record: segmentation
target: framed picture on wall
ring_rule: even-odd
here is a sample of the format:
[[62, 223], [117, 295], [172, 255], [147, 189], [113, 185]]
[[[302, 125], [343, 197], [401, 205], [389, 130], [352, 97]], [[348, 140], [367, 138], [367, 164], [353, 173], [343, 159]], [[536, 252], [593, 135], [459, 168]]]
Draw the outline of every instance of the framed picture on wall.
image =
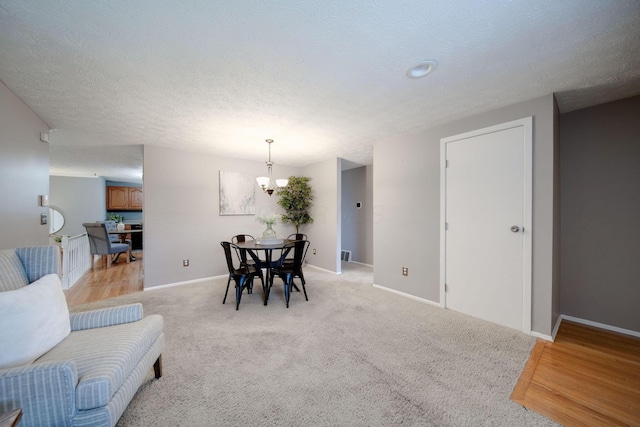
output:
[[219, 171], [219, 213], [221, 216], [230, 215], [255, 215], [255, 180], [253, 176], [236, 172]]

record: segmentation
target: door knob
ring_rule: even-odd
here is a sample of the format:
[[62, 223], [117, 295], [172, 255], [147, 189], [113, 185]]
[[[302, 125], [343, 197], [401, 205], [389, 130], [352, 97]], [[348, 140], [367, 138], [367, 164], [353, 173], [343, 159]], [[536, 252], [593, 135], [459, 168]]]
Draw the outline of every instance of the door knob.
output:
[[513, 232], [516, 233], [520, 231], [520, 227], [516, 225], [514, 225], [509, 229]]

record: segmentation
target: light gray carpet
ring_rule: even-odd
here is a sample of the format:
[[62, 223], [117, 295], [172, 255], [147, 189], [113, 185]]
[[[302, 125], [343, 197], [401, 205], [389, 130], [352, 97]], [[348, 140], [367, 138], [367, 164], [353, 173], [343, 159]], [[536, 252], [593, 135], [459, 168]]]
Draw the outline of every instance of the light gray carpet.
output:
[[166, 347], [163, 354], [164, 376], [156, 382], [150, 373], [119, 422], [119, 426], [457, 426], [523, 426], [556, 425], [549, 420], [509, 400], [510, 394], [536, 340], [513, 330], [409, 299], [372, 287], [371, 268], [346, 263], [343, 275], [334, 275], [308, 267], [305, 271], [309, 301], [300, 293], [292, 292], [290, 308], [286, 310], [281, 284], [274, 285], [269, 305], [263, 307], [261, 287], [257, 284], [252, 295], [244, 294], [237, 312], [232, 288], [226, 305], [222, 305], [226, 279], [133, 294], [79, 307], [85, 309], [141, 301], [146, 314], [159, 313], [165, 318]]

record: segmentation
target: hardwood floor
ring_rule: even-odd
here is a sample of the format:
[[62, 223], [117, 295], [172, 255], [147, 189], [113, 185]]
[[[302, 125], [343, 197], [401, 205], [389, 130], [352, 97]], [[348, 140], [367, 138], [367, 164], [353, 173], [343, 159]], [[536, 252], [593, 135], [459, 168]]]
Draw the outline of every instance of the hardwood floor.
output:
[[511, 399], [566, 426], [640, 426], [640, 339], [570, 322], [563, 320], [554, 343], [539, 340], [533, 350], [530, 357], [512, 394]]
[[73, 306], [109, 298], [143, 290], [143, 280], [144, 276], [143, 259], [143, 251], [137, 251], [133, 253], [137, 260], [129, 263], [121, 256], [116, 263], [112, 263], [111, 267], [106, 269], [101, 260], [96, 260], [95, 269], [86, 272], [71, 289], [65, 291], [65, 294], [68, 306]]

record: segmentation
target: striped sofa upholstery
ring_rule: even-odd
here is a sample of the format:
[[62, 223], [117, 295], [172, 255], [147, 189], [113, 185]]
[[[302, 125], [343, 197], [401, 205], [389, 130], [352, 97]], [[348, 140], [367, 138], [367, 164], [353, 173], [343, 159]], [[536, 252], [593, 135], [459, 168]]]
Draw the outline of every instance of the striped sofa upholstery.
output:
[[[71, 333], [55, 347], [30, 364], [0, 370], [0, 414], [18, 408], [24, 409], [20, 426], [114, 426], [153, 366], [156, 378], [161, 376], [161, 353], [164, 345], [163, 320], [158, 314], [144, 317], [141, 303], [70, 314]], [[46, 274], [57, 273], [59, 249], [55, 246], [0, 251], [0, 292], [26, 286]], [[22, 272], [14, 271], [22, 267]]]

